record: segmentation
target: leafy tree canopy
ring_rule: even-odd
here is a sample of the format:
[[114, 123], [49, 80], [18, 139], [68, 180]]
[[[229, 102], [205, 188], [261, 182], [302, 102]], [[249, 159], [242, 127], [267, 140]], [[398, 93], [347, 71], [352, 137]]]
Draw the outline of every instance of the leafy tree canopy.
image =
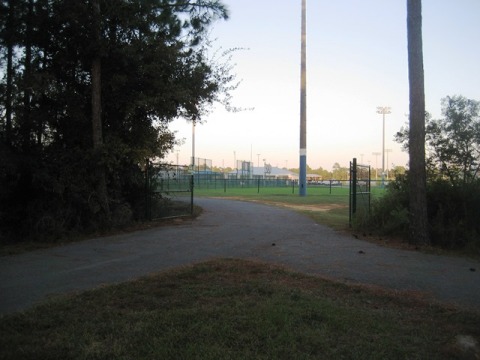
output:
[[[426, 135], [427, 157], [427, 165], [430, 178], [440, 177], [446, 179], [453, 184], [461, 184], [470, 183], [478, 178], [480, 163], [480, 102], [460, 96], [448, 96], [442, 100], [442, 119], [432, 119], [427, 113]], [[408, 127], [403, 127], [396, 135], [396, 141], [402, 144], [404, 148], [408, 148], [408, 137], [409, 131]]]
[[[102, 67], [101, 78], [101, 111], [104, 147], [101, 161], [107, 170], [109, 202], [135, 212], [135, 193], [141, 186], [141, 169], [146, 158], [162, 158], [176, 144], [175, 134], [168, 129], [168, 122], [178, 117], [200, 121], [214, 102], [219, 101], [229, 106], [230, 92], [236, 85], [230, 62], [231, 51], [213, 57], [208, 36], [209, 26], [216, 20], [229, 18], [227, 8], [220, 0], [107, 0], [89, 1], [37, 0], [2, 0], [0, 4], [0, 64], [2, 73], [0, 107], [0, 189], [0, 219], [13, 224], [29, 223], [22, 229], [46, 226], [65, 229], [95, 227], [94, 220], [98, 205], [95, 201], [92, 143], [92, 57], [100, 55]], [[95, 29], [94, 3], [100, 6], [100, 40]]]

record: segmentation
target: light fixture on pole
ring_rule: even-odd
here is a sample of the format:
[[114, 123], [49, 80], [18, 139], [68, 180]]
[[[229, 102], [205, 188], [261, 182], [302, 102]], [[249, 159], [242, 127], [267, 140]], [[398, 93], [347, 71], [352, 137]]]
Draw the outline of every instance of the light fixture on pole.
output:
[[382, 114], [383, 123], [382, 138], [382, 184], [384, 184], [385, 170], [385, 115], [391, 113], [391, 108], [389, 107], [377, 107], [377, 114]]

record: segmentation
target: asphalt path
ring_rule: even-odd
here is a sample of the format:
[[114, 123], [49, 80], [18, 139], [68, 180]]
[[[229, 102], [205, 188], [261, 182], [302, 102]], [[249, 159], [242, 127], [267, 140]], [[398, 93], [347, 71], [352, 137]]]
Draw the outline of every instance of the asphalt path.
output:
[[284, 265], [296, 271], [348, 282], [380, 286], [396, 290], [419, 293], [432, 300], [480, 311], [480, 262], [462, 258], [424, 254], [420, 252], [388, 248], [354, 238], [313, 222], [310, 218], [290, 210], [248, 202], [197, 198], [196, 203], [204, 208], [203, 214], [195, 220], [185, 221], [181, 224], [92, 239], [54, 248], [40, 250], [18, 255], [0, 257], [0, 314], [6, 314], [26, 309], [55, 295], [95, 288], [101, 285], [122, 282], [155, 272], [216, 258], [233, 258], [254, 259]]

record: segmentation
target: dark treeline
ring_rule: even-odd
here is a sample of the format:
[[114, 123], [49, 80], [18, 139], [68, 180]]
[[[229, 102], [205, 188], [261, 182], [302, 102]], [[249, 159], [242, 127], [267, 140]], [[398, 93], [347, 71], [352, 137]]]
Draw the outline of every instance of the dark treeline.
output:
[[168, 122], [180, 116], [197, 122], [213, 101], [228, 101], [228, 92], [232, 79], [228, 65], [209, 58], [206, 33], [212, 21], [227, 18], [227, 9], [217, 0], [199, 0], [186, 2], [179, 0], [104, 0], [76, 1], [54, 0], [3, 0], [0, 6], [1, 79], [0, 126], [0, 241], [7, 241], [52, 239], [74, 233], [84, 233], [127, 223], [140, 217], [144, 181], [142, 171], [146, 159], [161, 158], [175, 145], [175, 136], [168, 129]]

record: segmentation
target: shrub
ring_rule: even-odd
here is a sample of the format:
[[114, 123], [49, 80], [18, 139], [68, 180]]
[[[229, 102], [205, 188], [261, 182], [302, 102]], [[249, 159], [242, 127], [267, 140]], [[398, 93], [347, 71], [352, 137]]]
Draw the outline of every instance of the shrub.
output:
[[480, 242], [480, 225], [478, 219], [480, 219], [480, 181], [455, 186], [443, 180], [437, 180], [429, 183], [427, 195], [430, 230], [432, 244], [450, 248], [459, 248], [464, 247], [471, 242], [476, 243]]
[[[480, 249], [480, 180], [460, 185], [453, 185], [447, 181], [438, 179], [428, 181], [427, 188], [427, 199], [429, 228], [432, 245], [440, 246], [446, 248], [455, 249], [468, 247], [472, 249]], [[408, 188], [406, 179], [398, 179], [389, 185], [384, 196], [374, 201], [368, 221], [363, 221], [369, 231], [384, 235], [394, 235], [406, 238], [409, 224], [408, 211]]]
[[370, 214], [365, 224], [369, 231], [372, 231], [382, 235], [391, 235], [406, 236], [408, 232], [408, 195], [406, 182], [404, 178], [398, 178], [387, 186], [386, 192], [381, 198], [373, 200]]

